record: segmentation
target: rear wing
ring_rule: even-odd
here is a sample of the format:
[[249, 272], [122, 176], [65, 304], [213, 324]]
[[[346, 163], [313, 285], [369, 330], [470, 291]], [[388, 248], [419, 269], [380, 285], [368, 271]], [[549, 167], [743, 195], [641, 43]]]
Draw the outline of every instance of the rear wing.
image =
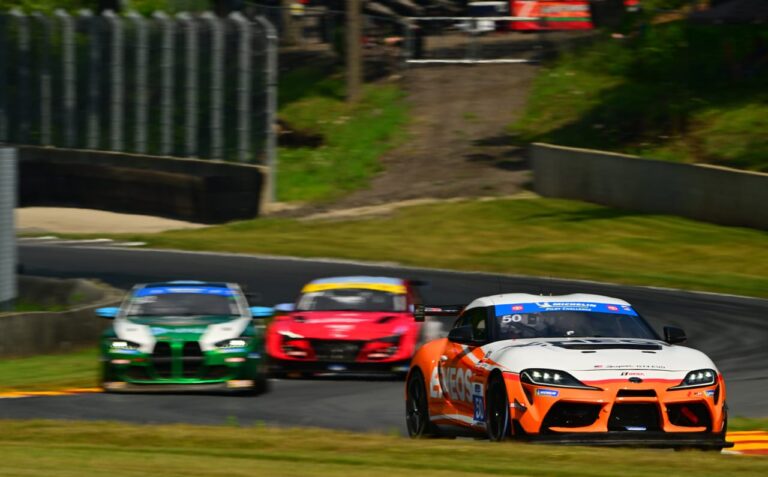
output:
[[427, 315], [428, 316], [459, 316], [466, 306], [467, 305], [420, 305], [415, 305], [414, 312], [414, 317], [416, 322], [424, 322]]

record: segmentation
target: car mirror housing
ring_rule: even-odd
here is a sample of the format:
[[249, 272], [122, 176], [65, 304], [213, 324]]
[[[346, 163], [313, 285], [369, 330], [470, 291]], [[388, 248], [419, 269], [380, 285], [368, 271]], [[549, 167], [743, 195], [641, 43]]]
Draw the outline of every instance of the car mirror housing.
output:
[[271, 317], [274, 313], [274, 309], [271, 307], [256, 306], [248, 308], [250, 311], [253, 318], [264, 318]]
[[274, 306], [274, 311], [285, 313], [289, 313], [295, 311], [296, 307], [295, 304], [291, 303], [282, 303]]
[[473, 338], [473, 331], [471, 325], [465, 325], [455, 328], [451, 329], [448, 335], [449, 341], [461, 344], [476, 344]]
[[115, 319], [119, 312], [119, 307], [101, 307], [103, 308], [98, 308], [94, 311], [98, 317], [109, 319]]
[[664, 341], [670, 344], [682, 343], [686, 341], [687, 337], [684, 330], [680, 328], [668, 326], [663, 328], [664, 334]]

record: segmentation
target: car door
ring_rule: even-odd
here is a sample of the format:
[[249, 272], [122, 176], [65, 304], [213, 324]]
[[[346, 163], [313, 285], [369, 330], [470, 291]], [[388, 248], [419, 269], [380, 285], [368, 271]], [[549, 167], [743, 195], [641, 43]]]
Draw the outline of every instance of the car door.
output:
[[479, 395], [482, 405], [482, 385], [477, 386], [478, 378], [483, 375], [477, 367], [483, 356], [481, 347], [488, 339], [488, 330], [487, 307], [477, 307], [465, 311], [457, 321], [454, 327], [471, 326], [473, 343], [459, 343], [448, 340], [443, 353], [439, 359], [439, 375], [441, 387], [447, 403], [446, 414], [457, 424], [464, 426], [471, 426], [484, 421], [482, 412], [478, 413], [478, 407], [475, 402]]

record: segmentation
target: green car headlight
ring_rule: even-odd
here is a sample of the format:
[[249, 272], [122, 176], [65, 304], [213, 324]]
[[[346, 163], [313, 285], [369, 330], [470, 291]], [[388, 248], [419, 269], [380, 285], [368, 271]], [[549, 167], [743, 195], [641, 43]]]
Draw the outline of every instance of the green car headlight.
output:
[[216, 343], [215, 344], [216, 347], [222, 349], [245, 348], [250, 344], [250, 338], [235, 338], [233, 339], [224, 340]]
[[110, 340], [110, 350], [134, 350], [139, 349], [141, 345], [137, 343], [126, 340], [116, 339]]

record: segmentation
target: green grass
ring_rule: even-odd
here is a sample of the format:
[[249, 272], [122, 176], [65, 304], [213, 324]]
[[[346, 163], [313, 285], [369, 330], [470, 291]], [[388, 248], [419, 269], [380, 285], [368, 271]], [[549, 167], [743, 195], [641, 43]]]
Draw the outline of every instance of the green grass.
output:
[[25, 391], [41, 391], [71, 388], [92, 387], [98, 385], [98, 353], [95, 348], [68, 353], [19, 358], [3, 358], [0, 362], [0, 392]]
[[511, 127], [522, 142], [548, 142], [568, 146], [602, 149], [673, 161], [710, 163], [758, 171], [768, 171], [768, 141], [764, 132], [768, 125], [768, 67], [762, 47], [768, 40], [768, 29], [757, 26], [691, 26], [680, 21], [638, 29], [622, 40], [604, 36], [590, 45], [568, 53], [542, 69], [536, 80], [524, 116]]
[[417, 206], [399, 209], [390, 216], [337, 221], [307, 221], [267, 218], [190, 231], [174, 231], [150, 235], [119, 235], [114, 238], [148, 242], [150, 247], [271, 254], [307, 257], [332, 257], [393, 262], [416, 266], [596, 280], [639, 285], [650, 285], [768, 297], [768, 232], [714, 225], [671, 216], [642, 214], [573, 201], [545, 199], [506, 199], [490, 201], [470, 201]]
[[343, 100], [344, 84], [342, 75], [315, 68], [304, 68], [286, 75], [280, 86], [281, 105], [279, 116], [293, 128], [319, 135], [324, 139], [320, 147], [280, 148], [277, 190], [281, 201], [320, 201], [329, 200], [366, 185], [371, 177], [382, 168], [378, 159], [403, 137], [402, 128], [408, 117], [402, 90], [395, 85], [377, 84], [366, 86], [362, 101], [357, 104], [349, 104]]
[[105, 422], [1, 421], [0, 450], [3, 456], [3, 474], [11, 476], [32, 476], [61, 477], [108, 474], [114, 477], [147, 475], [224, 477], [251, 476], [404, 476], [445, 477], [473, 475], [559, 476], [645, 476], [649, 475], [719, 477], [724, 475], [763, 476], [768, 472], [768, 459], [697, 452], [669, 452], [545, 446], [506, 443], [500, 444], [462, 440], [413, 441], [398, 437], [314, 429], [279, 429], [260, 426], [255, 427], [167, 425], [151, 427]]

